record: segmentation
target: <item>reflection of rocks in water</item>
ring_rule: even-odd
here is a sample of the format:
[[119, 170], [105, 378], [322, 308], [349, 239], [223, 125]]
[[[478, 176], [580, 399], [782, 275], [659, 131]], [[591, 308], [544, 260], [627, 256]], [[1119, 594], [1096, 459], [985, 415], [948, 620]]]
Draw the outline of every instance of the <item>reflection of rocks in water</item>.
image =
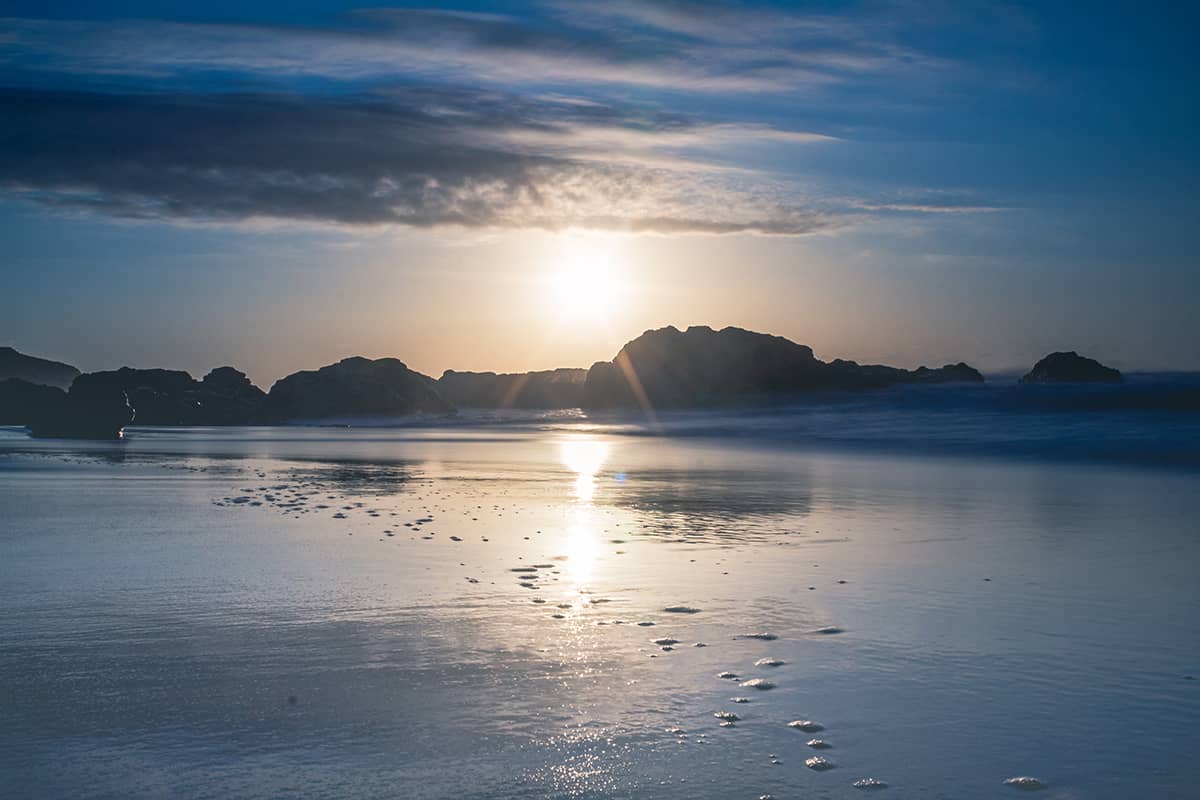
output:
[[778, 474], [744, 470], [687, 469], [649, 470], [631, 474], [618, 491], [606, 494], [617, 507], [643, 512], [639, 528], [644, 535], [678, 538], [688, 541], [757, 540], [779, 536], [779, 517], [802, 517], [811, 513], [812, 495], [804, 475], [796, 475], [794, 480], [780, 482]]

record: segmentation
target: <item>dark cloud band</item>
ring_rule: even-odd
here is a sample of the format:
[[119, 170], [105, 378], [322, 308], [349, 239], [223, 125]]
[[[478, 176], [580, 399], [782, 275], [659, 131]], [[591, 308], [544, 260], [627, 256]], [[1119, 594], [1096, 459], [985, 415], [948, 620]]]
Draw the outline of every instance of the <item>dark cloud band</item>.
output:
[[[795, 235], [824, 230], [843, 222], [832, 216], [765, 202], [702, 175], [624, 161], [574, 157], [569, 143], [588, 130], [615, 131], [639, 141], [682, 134], [702, 124], [689, 118], [590, 104], [509, 98], [479, 92], [406, 90], [373, 97], [307, 97], [272, 95], [215, 95], [107, 94], [72, 92], [0, 92], [0, 185], [35, 201], [129, 217], [239, 221], [258, 219], [310, 220], [343, 225], [380, 225], [559, 228], [576, 226], [643, 231], [727, 233], [745, 231]], [[550, 156], [544, 142], [559, 135], [565, 140], [559, 154]], [[536, 133], [542, 148], [523, 146], [523, 135]]]

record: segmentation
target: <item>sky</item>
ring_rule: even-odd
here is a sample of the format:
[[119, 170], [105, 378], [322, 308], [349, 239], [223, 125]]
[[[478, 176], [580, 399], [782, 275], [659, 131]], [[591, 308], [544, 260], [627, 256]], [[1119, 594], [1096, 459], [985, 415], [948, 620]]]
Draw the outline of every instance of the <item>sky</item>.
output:
[[327, 2], [6, 2], [0, 20], [0, 343], [93, 370], [123, 366], [184, 368], [198, 376], [223, 363], [241, 367], [259, 384], [352, 355], [393, 356], [434, 377], [446, 369], [512, 371], [591, 365], [649, 327], [728, 324], [778, 334], [813, 347], [817, 356], [910, 367], [965, 361], [986, 371], [1022, 370], [1050, 351], [1074, 349], [1125, 370], [1200, 369], [1200, 123], [1194, 34], [1200, 15], [1184, 3], [783, 2], [588, 0], [359, 6]]

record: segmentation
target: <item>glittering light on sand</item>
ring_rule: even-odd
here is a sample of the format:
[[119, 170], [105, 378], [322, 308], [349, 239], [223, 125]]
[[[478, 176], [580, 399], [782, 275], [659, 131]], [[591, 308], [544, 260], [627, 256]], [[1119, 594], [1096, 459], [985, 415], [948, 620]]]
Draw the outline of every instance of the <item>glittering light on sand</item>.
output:
[[586, 435], [578, 435], [563, 439], [560, 444], [560, 454], [562, 462], [566, 468], [575, 474], [575, 497], [582, 502], [589, 503], [594, 497], [596, 489], [596, 477], [607, 459], [610, 447], [609, 443], [601, 439]]

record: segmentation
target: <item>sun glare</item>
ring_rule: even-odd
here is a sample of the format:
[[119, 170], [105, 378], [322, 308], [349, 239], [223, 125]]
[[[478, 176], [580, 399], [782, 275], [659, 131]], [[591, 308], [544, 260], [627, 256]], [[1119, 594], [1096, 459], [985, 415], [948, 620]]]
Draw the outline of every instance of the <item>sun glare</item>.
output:
[[618, 250], [613, 242], [588, 238], [569, 238], [564, 244], [552, 268], [550, 301], [562, 321], [570, 323], [592, 323], [609, 321], [624, 301], [624, 285]]

